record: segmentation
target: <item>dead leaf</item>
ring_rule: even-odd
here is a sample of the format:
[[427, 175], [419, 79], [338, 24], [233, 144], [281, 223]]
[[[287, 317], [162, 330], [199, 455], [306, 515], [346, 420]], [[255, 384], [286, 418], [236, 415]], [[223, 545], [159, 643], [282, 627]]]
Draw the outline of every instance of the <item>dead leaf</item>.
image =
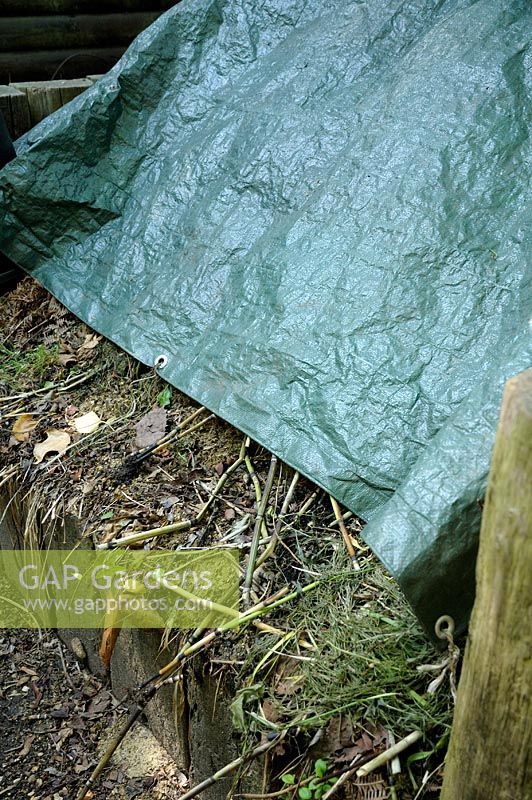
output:
[[20, 667], [20, 671], [21, 671], [28, 675], [39, 678], [39, 674], [33, 669], [24, 665]]
[[30, 433], [38, 426], [38, 418], [37, 420], [33, 414], [21, 414], [16, 419], [12, 427], [12, 433], [17, 442], [23, 442], [28, 440]]
[[304, 681], [304, 677], [299, 670], [298, 664], [288, 659], [281, 659], [279, 663], [279, 668], [275, 677], [275, 694], [279, 696], [290, 696], [296, 694], [302, 687]]
[[41, 463], [47, 454], [52, 453], [62, 454], [67, 448], [71, 441], [71, 437], [66, 431], [62, 430], [51, 429], [51, 430], [46, 431], [47, 437], [44, 441], [35, 445], [33, 452], [35, 459], [35, 463]]
[[106, 691], [102, 691], [92, 699], [87, 710], [83, 715], [89, 719], [101, 714], [108, 708], [111, 703], [111, 698], [110, 693]]
[[18, 758], [23, 758], [28, 755], [31, 749], [32, 744], [35, 738], [35, 735], [28, 735], [25, 739], [24, 744], [18, 754]]
[[354, 733], [352, 724], [349, 717], [343, 715], [331, 718], [326, 728], [325, 733], [326, 747], [332, 752], [336, 752], [353, 744], [354, 740]]
[[35, 682], [31, 682], [30, 685], [34, 695], [35, 699], [33, 705], [32, 703], [32, 708], [37, 708], [43, 696], [43, 693], [39, 687]]
[[167, 411], [163, 408], [155, 408], [142, 417], [136, 425], [136, 434], [135, 445], [138, 449], [142, 449], [151, 446], [164, 436], [166, 430], [167, 418]]
[[50, 717], [57, 719], [68, 719], [70, 713], [68, 707], [59, 707], [50, 711]]
[[96, 431], [100, 425], [102, 421], [96, 412], [91, 411], [73, 419], [72, 423], [78, 432], [82, 434], [88, 434]]
[[277, 723], [281, 718], [281, 716], [278, 709], [272, 701], [267, 699], [262, 702], [262, 709], [264, 717], [269, 721], [273, 723]]
[[91, 350], [95, 348], [98, 344], [101, 341], [102, 337], [94, 334], [86, 334], [84, 341], [80, 346], [79, 350]]
[[120, 628], [113, 628], [112, 627], [104, 629], [99, 650], [99, 655], [102, 662], [106, 669], [109, 670], [113, 650], [120, 632]]
[[75, 355], [71, 353], [59, 353], [57, 357], [57, 361], [64, 366], [68, 366], [69, 364], [73, 364], [77, 362]]

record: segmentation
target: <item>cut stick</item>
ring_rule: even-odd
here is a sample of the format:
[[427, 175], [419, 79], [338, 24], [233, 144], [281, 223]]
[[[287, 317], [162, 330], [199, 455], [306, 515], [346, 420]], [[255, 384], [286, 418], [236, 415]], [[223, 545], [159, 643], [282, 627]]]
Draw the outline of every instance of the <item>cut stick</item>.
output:
[[379, 755], [362, 766], [356, 772], [356, 777], [364, 777], [395, 758], [399, 754], [421, 739], [422, 735], [421, 731], [416, 730]]
[[330, 496], [331, 503], [337, 523], [341, 533], [354, 570], [360, 570], [360, 565], [357, 559], [354, 547], [349, 534], [345, 525], [341, 510], [338, 503], [334, 497]]

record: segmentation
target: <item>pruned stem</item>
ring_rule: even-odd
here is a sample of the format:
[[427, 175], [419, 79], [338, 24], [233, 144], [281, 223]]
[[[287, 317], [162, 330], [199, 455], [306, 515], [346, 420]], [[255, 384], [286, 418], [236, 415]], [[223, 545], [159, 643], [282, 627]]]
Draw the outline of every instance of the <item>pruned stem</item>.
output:
[[191, 521], [183, 521], [169, 525], [144, 531], [108, 541], [96, 545], [96, 550], [108, 550], [127, 546], [169, 533], [189, 530], [197, 525], [196, 519]]
[[274, 553], [282, 526], [284, 521], [284, 518], [288, 512], [290, 503], [293, 497], [300, 475], [296, 470], [293, 477], [274, 528], [270, 543], [258, 559], [256, 566], [259, 567]]
[[360, 565], [357, 559], [354, 547], [344, 522], [341, 510], [338, 503], [334, 497], [330, 496], [331, 503], [337, 523], [343, 538], [347, 551], [352, 563], [353, 569], [360, 570]]
[[242, 444], [237, 460], [228, 468], [220, 478], [211, 496], [203, 508], [196, 517], [196, 522], [199, 523], [203, 520], [207, 512], [220, 493], [228, 479], [238, 468], [244, 461], [246, 448], [248, 439], [246, 438]]
[[258, 509], [255, 524], [251, 547], [249, 555], [244, 587], [244, 603], [248, 604], [255, 567], [261, 532], [263, 528], [264, 518], [269, 497], [273, 483], [277, 462], [277, 457], [272, 455], [268, 474], [265, 486]]
[[253, 748], [243, 755], [229, 763], [208, 778], [201, 782], [181, 796], [180, 800], [191, 800], [205, 790], [227, 775], [231, 773], [241, 765], [246, 762], [255, 758], [265, 753], [280, 742], [286, 736], [287, 730], [282, 731], [269, 741], [266, 742]]
[[422, 731], [416, 730], [379, 755], [362, 766], [356, 772], [357, 777], [364, 777], [395, 758], [400, 753], [422, 738]]
[[303, 516], [309, 509], [312, 505], [316, 499], [319, 493], [319, 489], [315, 489], [303, 504], [297, 513], [297, 517]]

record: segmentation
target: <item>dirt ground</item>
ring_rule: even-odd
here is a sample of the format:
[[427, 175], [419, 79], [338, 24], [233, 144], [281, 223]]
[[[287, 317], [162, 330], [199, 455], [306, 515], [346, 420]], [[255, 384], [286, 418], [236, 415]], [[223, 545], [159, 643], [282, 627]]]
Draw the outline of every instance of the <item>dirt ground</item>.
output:
[[[71, 800], [88, 775], [115, 725], [122, 709], [104, 684], [81, 667], [77, 660], [51, 631], [14, 630], [0, 634], [0, 756], [0, 797], [9, 800]], [[120, 750], [95, 789], [94, 800], [109, 798], [117, 800], [176, 800], [182, 793], [187, 781], [144, 725], [137, 725]]]

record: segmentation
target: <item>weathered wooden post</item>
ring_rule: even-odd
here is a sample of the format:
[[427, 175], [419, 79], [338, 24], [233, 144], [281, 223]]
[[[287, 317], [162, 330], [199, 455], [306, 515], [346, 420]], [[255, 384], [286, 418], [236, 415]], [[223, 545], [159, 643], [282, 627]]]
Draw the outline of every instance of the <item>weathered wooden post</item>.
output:
[[482, 523], [477, 568], [477, 594], [471, 622], [446, 766], [441, 800], [529, 800], [532, 796], [532, 368], [509, 380], [506, 385], [494, 450]]

